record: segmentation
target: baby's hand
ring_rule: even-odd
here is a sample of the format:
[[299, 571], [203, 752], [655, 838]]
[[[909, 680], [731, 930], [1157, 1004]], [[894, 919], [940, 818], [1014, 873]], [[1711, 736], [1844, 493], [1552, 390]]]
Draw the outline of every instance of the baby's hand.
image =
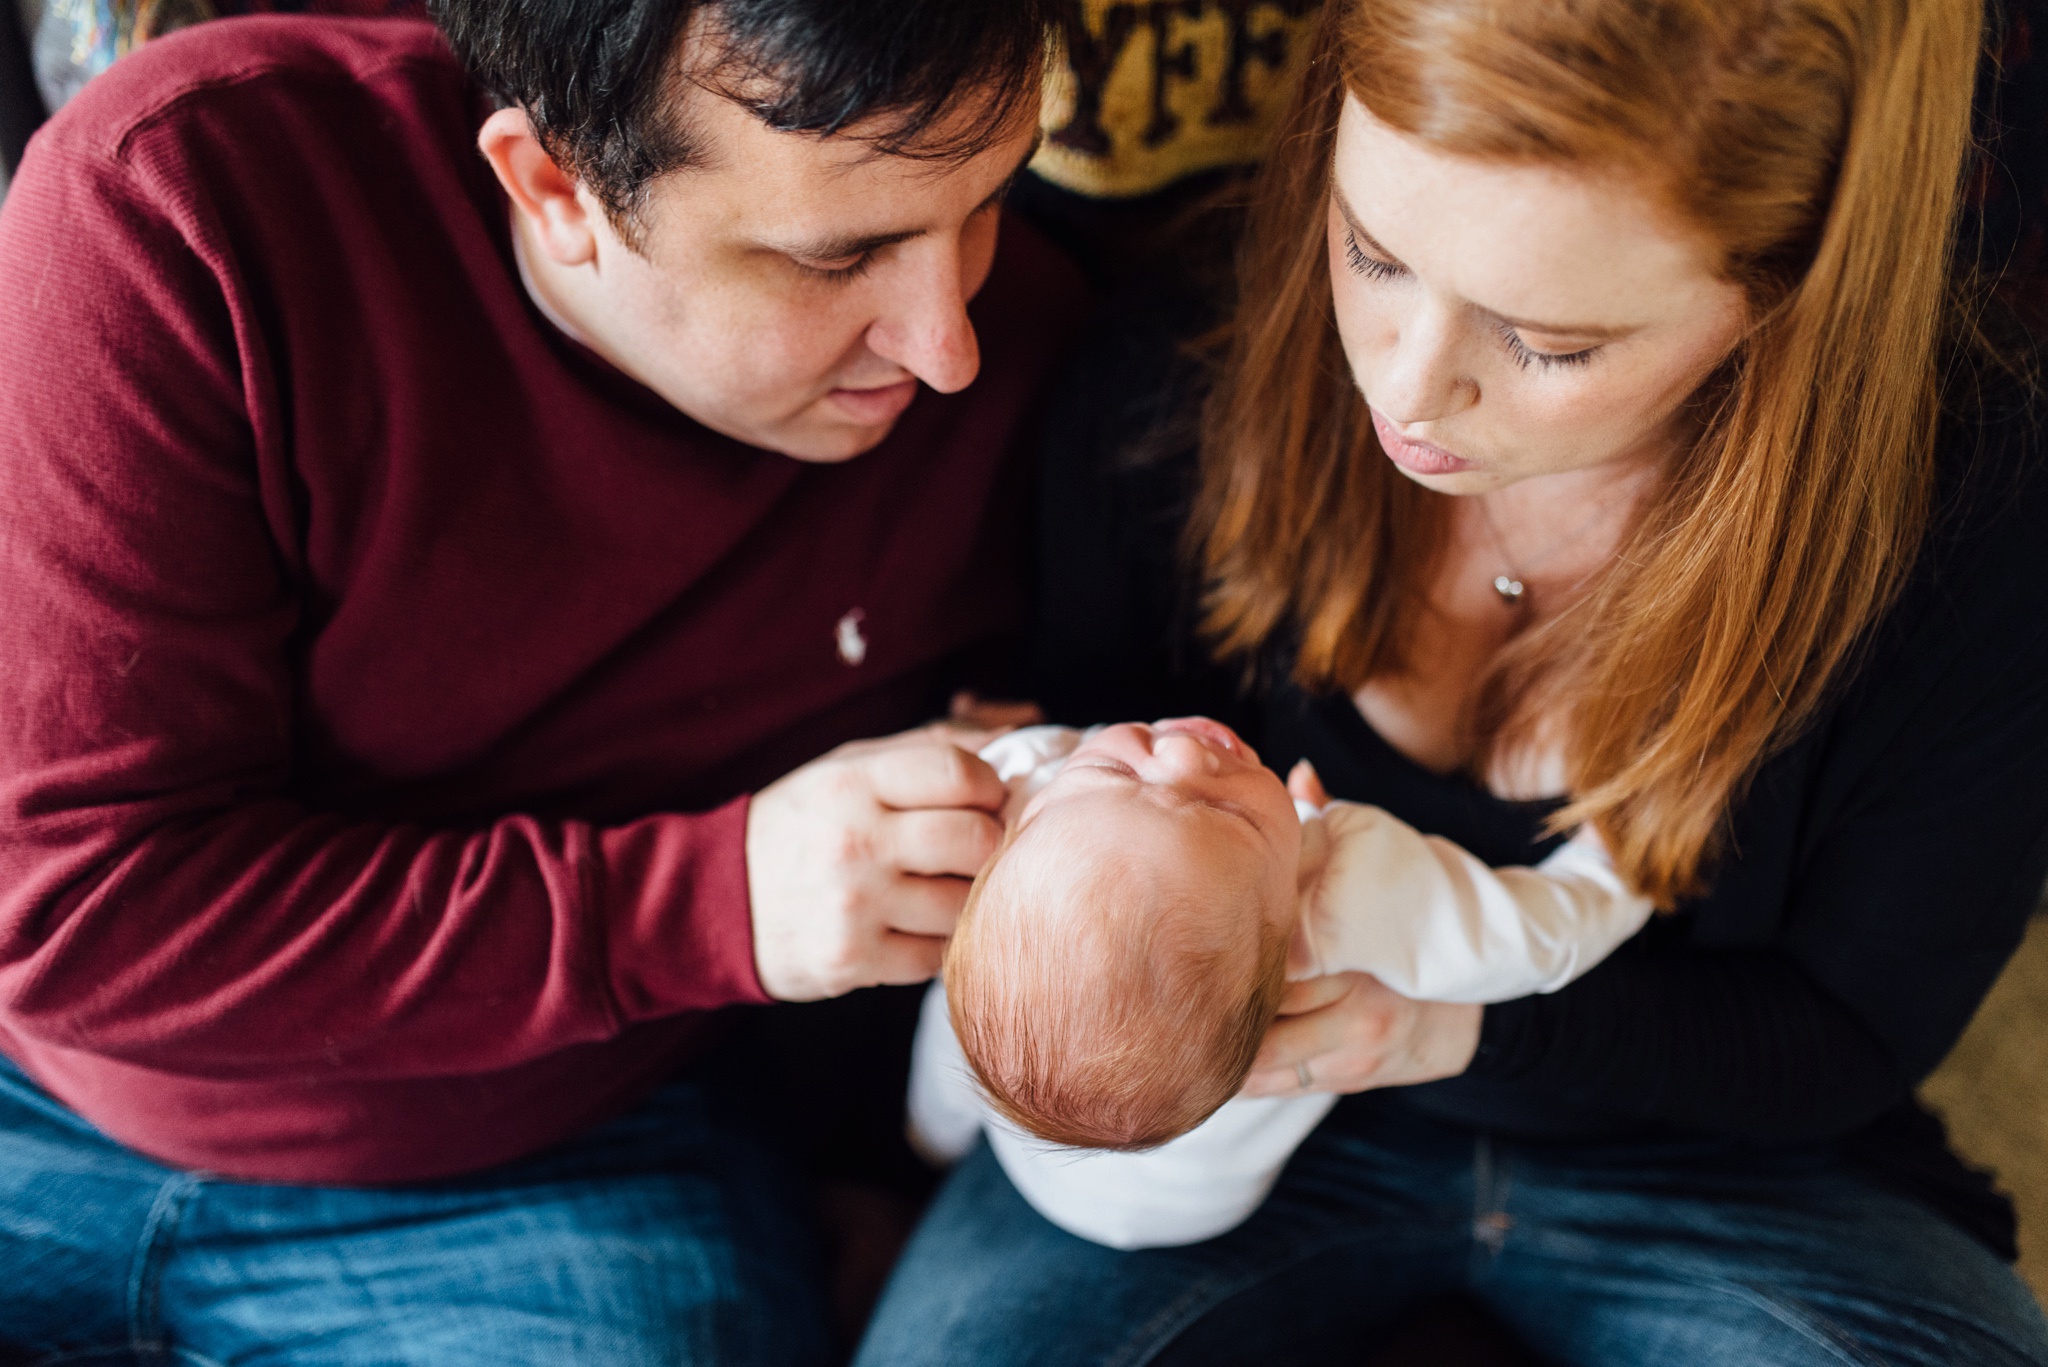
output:
[[1318, 808], [1327, 806], [1331, 799], [1310, 762], [1304, 758], [1294, 765], [1287, 778], [1287, 788], [1291, 798]]

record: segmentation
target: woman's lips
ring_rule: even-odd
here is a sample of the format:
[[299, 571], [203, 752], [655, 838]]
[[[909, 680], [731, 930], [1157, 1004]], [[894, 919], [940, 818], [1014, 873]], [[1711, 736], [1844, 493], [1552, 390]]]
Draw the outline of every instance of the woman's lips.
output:
[[1440, 447], [1404, 437], [1378, 410], [1369, 408], [1374, 426], [1383, 449], [1391, 460], [1412, 473], [1423, 475], [1442, 475], [1456, 473], [1475, 468], [1475, 464]]
[[911, 378], [893, 384], [871, 388], [834, 388], [828, 396], [855, 423], [862, 426], [874, 426], [892, 422], [901, 415], [915, 397], [919, 381]]

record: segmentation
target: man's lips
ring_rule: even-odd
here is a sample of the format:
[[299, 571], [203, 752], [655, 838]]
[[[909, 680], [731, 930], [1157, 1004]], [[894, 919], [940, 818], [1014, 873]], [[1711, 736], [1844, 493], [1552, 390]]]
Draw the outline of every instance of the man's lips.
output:
[[836, 388], [830, 391], [828, 397], [844, 414], [858, 424], [865, 426], [879, 425], [893, 421], [902, 414], [916, 396], [919, 381], [911, 378], [893, 384], [868, 388]]
[[1475, 468], [1475, 464], [1443, 448], [1404, 437], [1377, 409], [1369, 409], [1375, 429], [1383, 449], [1392, 461], [1413, 473], [1424, 475], [1440, 475], [1456, 473]]

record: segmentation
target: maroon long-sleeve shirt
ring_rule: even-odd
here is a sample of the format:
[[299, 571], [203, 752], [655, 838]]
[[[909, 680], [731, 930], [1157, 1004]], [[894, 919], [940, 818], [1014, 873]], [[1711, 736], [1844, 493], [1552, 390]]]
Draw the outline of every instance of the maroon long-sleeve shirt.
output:
[[1013, 626], [1019, 607], [1015, 435], [1081, 304], [1079, 286], [1047, 248], [1013, 223], [974, 314], [986, 358], [980, 379], [960, 395], [921, 394], [883, 445], [842, 466], [806, 465], [713, 435], [552, 330], [524, 294], [510, 249], [508, 208], [472, 142], [485, 109], [432, 28], [413, 22], [252, 19], [210, 24], [150, 46], [96, 81], [37, 138], [0, 215], [0, 1048], [105, 1132], [169, 1163], [266, 1181], [383, 1182], [455, 1173], [537, 1149], [617, 1109], [688, 1056], [711, 1008], [758, 1000], [743, 853], [746, 792], [846, 738], [887, 732], [928, 716], [957, 660]]

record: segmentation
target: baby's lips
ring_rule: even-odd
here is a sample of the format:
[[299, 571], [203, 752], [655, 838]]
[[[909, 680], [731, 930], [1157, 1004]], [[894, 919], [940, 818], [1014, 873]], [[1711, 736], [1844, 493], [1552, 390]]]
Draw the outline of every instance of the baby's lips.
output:
[[1256, 754], [1230, 727], [1206, 717], [1184, 717], [1163, 719], [1154, 723], [1152, 729], [1156, 732], [1194, 735], [1230, 751], [1256, 759]]

